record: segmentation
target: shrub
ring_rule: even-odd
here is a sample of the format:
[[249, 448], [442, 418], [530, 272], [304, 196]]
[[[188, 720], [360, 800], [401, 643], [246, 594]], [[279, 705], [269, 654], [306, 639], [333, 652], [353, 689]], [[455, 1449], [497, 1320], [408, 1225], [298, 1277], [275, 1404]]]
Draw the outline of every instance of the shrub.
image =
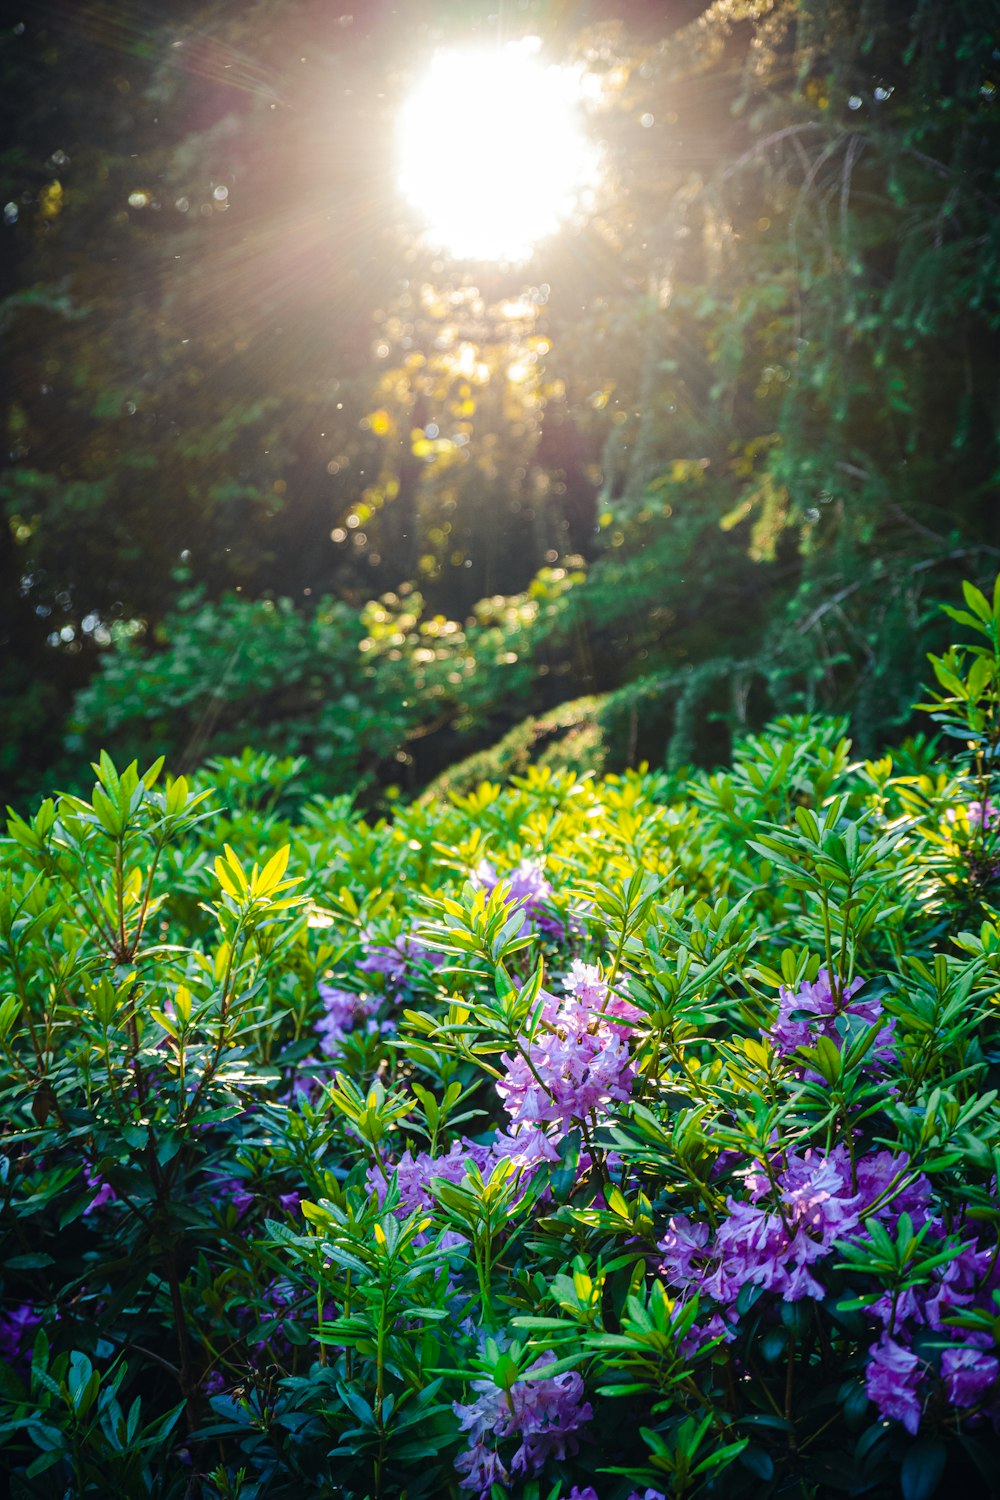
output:
[[14, 1496], [158, 1496], [515, 1497], [519, 1500], [850, 1494], [920, 1498], [963, 1482], [977, 1494], [996, 1484], [1000, 1399], [1000, 1114], [996, 1100], [1000, 844], [1000, 581], [992, 603], [971, 586], [954, 618], [977, 642], [933, 660], [937, 686], [927, 706], [955, 755], [922, 741], [875, 762], [854, 763], [840, 723], [791, 717], [739, 745], [729, 772], [678, 779], [644, 771], [594, 780], [546, 767], [369, 823], [343, 799], [301, 802], [295, 761], [222, 762], [193, 783], [99, 760], [92, 795], [45, 800], [30, 822], [12, 814], [0, 853], [0, 1049], [4, 1058], [0, 1459]]

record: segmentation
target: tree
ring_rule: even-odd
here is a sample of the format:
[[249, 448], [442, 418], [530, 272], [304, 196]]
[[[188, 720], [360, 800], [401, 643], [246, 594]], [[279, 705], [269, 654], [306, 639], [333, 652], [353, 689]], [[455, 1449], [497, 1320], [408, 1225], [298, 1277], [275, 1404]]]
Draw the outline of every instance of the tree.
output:
[[[675, 683], [674, 755], [716, 752], [708, 711], [732, 725], [787, 704], [850, 706], [869, 746], [909, 712], [913, 642], [950, 570], [989, 572], [997, 544], [997, 79], [990, 34], [974, 1], [746, 0], [652, 6], [525, 11], [551, 54], [584, 67], [605, 169], [591, 209], [522, 268], [452, 264], [423, 242], [393, 183], [392, 135], [398, 99], [437, 42], [494, 34], [487, 7], [369, 6], [355, 19], [304, 0], [219, 9], [191, 0], [151, 26], [42, 4], [3, 44], [9, 148], [1, 160], [14, 255], [3, 308], [12, 394], [5, 407], [10, 453], [0, 477], [4, 692], [18, 721], [4, 753], [29, 776], [56, 756], [69, 700], [116, 638], [164, 651], [163, 622], [192, 582], [208, 600], [286, 598], [307, 614], [328, 595], [354, 608], [416, 584], [429, 614], [461, 624], [482, 597], [521, 595], [542, 565], [590, 572], [565, 592], [534, 642], [548, 675], [518, 681], [496, 720], [477, 718], [479, 736], [571, 695], [645, 680]], [[435, 769], [463, 745], [460, 704], [449, 719], [433, 709]]]

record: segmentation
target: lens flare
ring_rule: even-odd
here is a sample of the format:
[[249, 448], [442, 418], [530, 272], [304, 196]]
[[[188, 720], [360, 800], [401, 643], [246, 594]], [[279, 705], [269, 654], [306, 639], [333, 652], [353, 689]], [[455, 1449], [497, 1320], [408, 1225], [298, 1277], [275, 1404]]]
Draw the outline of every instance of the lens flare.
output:
[[424, 220], [428, 239], [455, 258], [516, 261], [527, 258], [535, 244], [555, 231], [596, 178], [596, 153], [583, 132], [578, 115], [576, 77], [566, 69], [544, 64], [534, 55], [529, 41], [493, 50], [441, 51], [434, 56], [429, 71], [402, 108], [399, 121], [400, 189]]

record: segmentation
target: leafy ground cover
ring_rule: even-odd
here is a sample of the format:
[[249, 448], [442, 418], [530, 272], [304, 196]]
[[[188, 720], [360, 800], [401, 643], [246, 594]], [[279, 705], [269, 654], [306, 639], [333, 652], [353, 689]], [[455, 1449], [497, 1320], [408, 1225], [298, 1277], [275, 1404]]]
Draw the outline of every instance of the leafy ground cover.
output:
[[992, 1493], [1000, 1476], [998, 999], [1000, 819], [993, 769], [1000, 738], [1000, 583], [991, 602], [971, 586], [954, 618], [971, 642], [934, 661], [939, 740], [915, 739], [877, 762], [854, 762], [840, 722], [787, 717], [739, 745], [728, 772], [682, 778], [642, 770], [598, 780], [544, 767], [367, 823], [344, 798], [301, 801], [301, 764], [256, 754], [218, 762], [192, 781], [100, 760], [91, 797], [45, 800], [30, 822], [12, 814], [0, 852], [0, 1047], [4, 1059], [0, 1462], [13, 1496], [475, 1497], [479, 1500], [655, 1500], [659, 1497], [867, 1494], [921, 1500], [956, 1484]]

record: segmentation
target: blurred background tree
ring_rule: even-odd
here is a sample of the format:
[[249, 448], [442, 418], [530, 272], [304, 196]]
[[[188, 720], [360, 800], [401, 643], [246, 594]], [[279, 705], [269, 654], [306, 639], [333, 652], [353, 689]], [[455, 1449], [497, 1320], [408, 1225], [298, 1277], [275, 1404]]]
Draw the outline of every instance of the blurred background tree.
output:
[[[420, 786], [458, 759], [585, 693], [607, 767], [638, 756], [677, 761], [723, 755], [729, 733], [782, 708], [848, 709], [863, 750], [904, 727], [921, 646], [934, 643], [934, 602], [964, 576], [993, 575], [1000, 546], [997, 427], [1000, 152], [995, 6], [975, 0], [717, 0], [717, 4], [534, 0], [515, 11], [470, 0], [369, 1], [355, 15], [309, 0], [234, 5], [183, 0], [162, 11], [40, 0], [1, 36], [4, 239], [0, 316], [7, 372], [0, 540], [0, 781], [18, 799], [55, 777], [70, 781], [99, 746], [188, 762], [245, 744], [310, 756], [314, 786]], [[427, 243], [397, 188], [394, 133], [399, 104], [437, 47], [530, 33], [585, 80], [586, 121], [603, 163], [590, 200], [523, 265], [456, 261]]]

